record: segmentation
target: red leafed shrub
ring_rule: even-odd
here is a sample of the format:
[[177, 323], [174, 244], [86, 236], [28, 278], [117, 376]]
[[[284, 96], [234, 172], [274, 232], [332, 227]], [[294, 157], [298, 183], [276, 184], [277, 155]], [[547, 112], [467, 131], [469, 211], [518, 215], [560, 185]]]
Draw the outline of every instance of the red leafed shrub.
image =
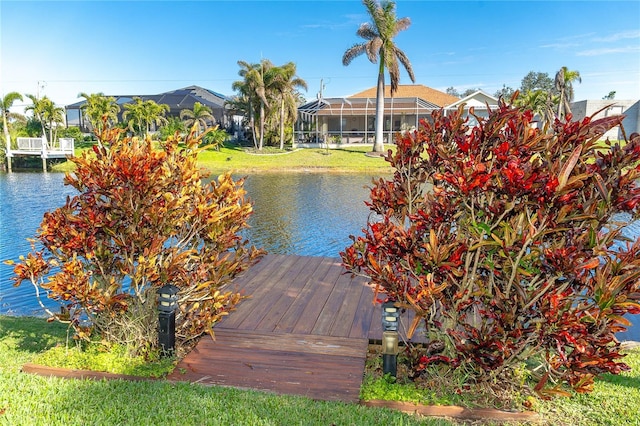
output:
[[550, 129], [536, 130], [531, 112], [501, 104], [474, 127], [468, 127], [462, 110], [446, 116], [439, 110], [415, 132], [398, 135], [396, 153], [389, 152], [387, 159], [396, 170], [392, 180], [375, 180], [367, 206], [381, 217], [379, 223], [370, 223], [341, 255], [345, 266], [352, 273], [369, 276], [381, 296], [417, 313], [410, 334], [423, 322], [430, 344], [443, 348], [437, 356], [422, 357], [416, 368], [424, 368], [431, 361], [469, 368], [479, 380], [508, 377], [509, 371], [526, 360], [538, 384], [535, 390], [547, 395], [557, 392], [563, 382], [580, 391], [590, 391], [594, 376], [604, 372], [617, 373], [626, 369], [614, 334], [629, 325], [623, 314], [640, 312], [640, 241], [624, 241], [615, 213], [624, 212], [639, 217], [640, 138], [623, 146], [598, 141], [607, 130], [620, 124], [623, 117], [557, 122]]
[[65, 183], [78, 190], [78, 194], [69, 198], [64, 206], [45, 214], [37, 234], [33, 250], [14, 267], [16, 285], [28, 280], [42, 293], [62, 304], [70, 316], [49, 312], [52, 318], [70, 321], [81, 338], [94, 329], [102, 339], [127, 345], [135, 352], [145, 352], [157, 345], [157, 290], [165, 284], [178, 286], [179, 308], [176, 319], [177, 347], [211, 330], [214, 322], [231, 310], [241, 297], [238, 293], [223, 289], [224, 284], [248, 266], [260, 253], [241, 239], [237, 232], [245, 227], [253, 208], [244, 198], [243, 181], [234, 182], [228, 174], [208, 183], [202, 180], [206, 178], [197, 165], [198, 139], [190, 135], [183, 141], [176, 136], [168, 139], [160, 149], [153, 148], [151, 141], [121, 137], [121, 130], [111, 129], [103, 132], [93, 151], [73, 159], [76, 169], [65, 176]]

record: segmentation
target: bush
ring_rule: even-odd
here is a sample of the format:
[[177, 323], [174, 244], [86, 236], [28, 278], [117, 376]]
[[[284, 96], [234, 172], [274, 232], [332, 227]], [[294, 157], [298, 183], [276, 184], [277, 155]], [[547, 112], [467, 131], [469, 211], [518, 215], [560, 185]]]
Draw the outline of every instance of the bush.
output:
[[58, 130], [57, 135], [58, 139], [61, 138], [73, 138], [76, 144], [84, 141], [84, 136], [78, 127], [72, 126], [73, 127], [62, 128]]
[[347, 270], [370, 277], [379, 292], [402, 308], [416, 311], [416, 320], [409, 329], [411, 335], [421, 321], [425, 326], [430, 349], [413, 364], [416, 376], [431, 364], [442, 363], [467, 369], [478, 380], [499, 384], [514, 376], [521, 362], [528, 362], [539, 394], [546, 395], [562, 392], [560, 384], [565, 383], [580, 391], [590, 391], [594, 376], [604, 372], [617, 373], [626, 369], [615, 334], [630, 324], [622, 315], [640, 312], [638, 284], [640, 276], [640, 242], [624, 241], [615, 213], [628, 211], [637, 219], [640, 193], [636, 180], [640, 175], [640, 138], [624, 146], [596, 143], [607, 130], [621, 123], [622, 117], [556, 122], [548, 132], [532, 127], [533, 113], [502, 104], [470, 129], [462, 111], [444, 116], [443, 111], [435, 112], [431, 121], [422, 121], [420, 130], [397, 136], [397, 153], [386, 158], [396, 170], [392, 180], [378, 179], [371, 191], [370, 209], [381, 216], [380, 222], [370, 224], [341, 255]]
[[202, 141], [201, 145], [210, 148], [214, 148], [218, 150], [223, 147], [225, 143], [229, 138], [229, 134], [225, 130], [220, 128], [217, 125], [213, 127], [206, 130], [202, 136]]
[[[93, 151], [71, 159], [76, 167], [74, 173], [66, 175], [65, 182], [78, 190], [79, 194], [68, 199], [64, 206], [45, 214], [37, 236], [44, 249], [32, 251], [14, 267], [17, 285], [26, 279], [63, 305], [68, 314], [48, 313], [54, 318], [72, 323], [79, 337], [85, 337], [94, 329], [106, 341], [128, 345], [136, 354], [157, 347], [157, 289], [168, 283], [179, 287], [179, 311], [176, 318], [178, 348], [211, 329], [213, 323], [228, 313], [241, 298], [239, 294], [222, 288], [234, 276], [245, 269], [259, 253], [238, 235], [252, 211], [251, 205], [245, 201], [242, 181], [234, 182], [228, 173], [206, 185], [202, 181], [205, 177], [196, 164], [198, 139], [169, 138], [160, 150], [153, 150], [151, 140], [121, 138], [122, 129], [104, 130]], [[89, 320], [90, 330], [80, 321], [84, 318]]]

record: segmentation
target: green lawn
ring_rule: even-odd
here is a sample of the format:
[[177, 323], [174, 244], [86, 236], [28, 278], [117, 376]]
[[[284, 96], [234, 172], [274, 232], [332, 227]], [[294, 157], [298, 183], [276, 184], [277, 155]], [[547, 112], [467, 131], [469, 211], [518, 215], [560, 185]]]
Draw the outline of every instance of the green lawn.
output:
[[[0, 425], [109, 425], [120, 424], [151, 425], [163, 424], [172, 425], [382, 425], [453, 425], [457, 423], [432, 418], [420, 419], [385, 409], [368, 408], [353, 404], [315, 401], [300, 397], [274, 395], [260, 392], [182, 383], [174, 384], [163, 380], [146, 382], [71, 380], [41, 377], [20, 372], [20, 367], [47, 349], [65, 342], [66, 326], [56, 323], [47, 323], [41, 318], [0, 316]], [[598, 380], [593, 393], [535, 403], [534, 407], [541, 415], [541, 425], [638, 425], [640, 417], [640, 349], [631, 350], [625, 361], [632, 367], [632, 371], [616, 376], [607, 374]], [[401, 391], [394, 389], [389, 395], [403, 395]]]
[[407, 425], [451, 425], [452, 423], [435, 419], [422, 420], [386, 409], [374, 409], [352, 404], [313, 401], [302, 397], [282, 396], [259, 392], [183, 383], [175, 384], [163, 380], [144, 382], [72, 380], [41, 377], [20, 372], [20, 367], [45, 349], [65, 342], [66, 329], [63, 325], [34, 318], [0, 316], [0, 425], [178, 425]]
[[[265, 149], [263, 154], [256, 154], [246, 149], [236, 146], [222, 147], [219, 151], [212, 149], [206, 149], [199, 154], [199, 163], [214, 174], [228, 171], [236, 173], [269, 172], [281, 172], [288, 171], [311, 172], [367, 173], [372, 174], [389, 173], [393, 170], [383, 158], [364, 155], [372, 149], [368, 146], [348, 147], [341, 149], [300, 149], [293, 151], [279, 151], [271, 149]], [[53, 166], [53, 171], [71, 171], [73, 166], [69, 161]], [[78, 155], [83, 150], [77, 150]], [[386, 149], [392, 149], [388, 145]]]

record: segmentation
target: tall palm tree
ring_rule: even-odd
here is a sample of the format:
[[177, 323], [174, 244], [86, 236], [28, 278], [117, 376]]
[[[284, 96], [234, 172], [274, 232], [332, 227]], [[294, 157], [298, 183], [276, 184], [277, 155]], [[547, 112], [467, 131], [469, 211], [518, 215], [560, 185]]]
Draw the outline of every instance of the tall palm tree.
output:
[[564, 65], [556, 74], [555, 79], [555, 88], [559, 95], [558, 114], [557, 113], [559, 119], [563, 119], [566, 115], [571, 114], [570, 104], [574, 97], [573, 81], [577, 81], [581, 83], [580, 71], [570, 70]]
[[16, 118], [16, 114], [11, 112], [10, 110], [14, 102], [18, 100], [22, 101], [23, 99], [22, 95], [17, 92], [11, 92], [0, 98], [0, 112], [2, 115], [2, 121], [6, 147], [10, 148], [11, 144], [9, 127], [9, 123], [12, 118]]
[[215, 119], [212, 113], [212, 109], [205, 105], [204, 105], [199, 102], [194, 102], [193, 110], [185, 109], [181, 110], [180, 114], [180, 118], [184, 120], [185, 124], [188, 129], [192, 126], [197, 126], [196, 135], [201, 134], [200, 129], [206, 130], [208, 122], [214, 123]]
[[260, 122], [258, 149], [262, 151], [264, 142], [265, 124], [267, 110], [270, 108], [270, 101], [268, 96], [271, 92], [275, 83], [275, 78], [276, 72], [274, 65], [267, 59], [262, 59], [259, 64], [248, 64], [242, 60], [237, 63], [243, 68], [239, 73], [244, 79], [243, 87], [245, 92], [252, 100], [251, 102], [256, 102], [259, 106], [259, 124]]
[[384, 71], [388, 69], [391, 86], [391, 97], [397, 92], [400, 76], [399, 63], [401, 63], [409, 75], [411, 81], [415, 82], [413, 71], [409, 60], [405, 53], [396, 46], [393, 39], [401, 31], [408, 29], [411, 23], [408, 17], [396, 19], [395, 5], [393, 1], [383, 0], [379, 3], [375, 0], [362, 0], [372, 21], [361, 24], [356, 34], [367, 41], [355, 44], [345, 52], [342, 59], [343, 65], [348, 66], [354, 58], [364, 54], [374, 64], [379, 61], [379, 67], [376, 100], [376, 119], [375, 123], [376, 129], [373, 151], [380, 153], [384, 151], [383, 139], [384, 115]]
[[117, 103], [115, 97], [105, 96], [103, 93], [87, 94], [83, 92], [77, 96], [85, 98], [86, 102], [81, 108], [82, 111], [89, 121], [93, 129], [99, 134], [102, 134], [103, 126], [112, 127], [118, 120], [118, 114], [120, 111], [120, 107]]
[[274, 71], [274, 90], [277, 92], [280, 103], [280, 118], [279, 122], [280, 132], [280, 150], [284, 149], [284, 139], [285, 117], [287, 115], [293, 119], [294, 124], [297, 117], [297, 106], [298, 93], [295, 89], [302, 88], [307, 91], [307, 83], [296, 75], [296, 65], [292, 61], [280, 67], [276, 67]]
[[[245, 80], [235, 81], [232, 85], [233, 90], [240, 93], [228, 102], [232, 107], [239, 111], [246, 113], [249, 121], [249, 126], [251, 130], [254, 148], [258, 148], [256, 136], [255, 119], [254, 95], [252, 95], [253, 92]], [[240, 70], [239, 75], [243, 76], [244, 70]], [[238, 64], [245, 63], [242, 61], [238, 61]]]

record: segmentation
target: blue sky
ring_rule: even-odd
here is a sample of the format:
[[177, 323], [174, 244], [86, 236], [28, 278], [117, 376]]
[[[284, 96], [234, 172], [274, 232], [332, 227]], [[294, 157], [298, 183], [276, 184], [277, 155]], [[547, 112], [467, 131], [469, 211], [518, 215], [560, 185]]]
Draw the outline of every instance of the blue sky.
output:
[[[231, 84], [239, 78], [237, 61], [258, 62], [264, 57], [277, 65], [292, 61], [297, 64], [298, 76], [308, 82], [307, 100], [315, 97], [323, 80], [325, 97], [347, 96], [375, 85], [377, 68], [364, 57], [356, 58], [347, 68], [340, 63], [344, 51], [360, 39], [355, 35], [359, 24], [368, 20], [364, 6], [358, 0], [328, 1], [89, 1], [45, 2], [0, 0], [0, 94], [15, 92], [46, 95], [60, 105], [77, 102], [79, 92], [115, 95], [160, 93], [194, 84], [231, 96]], [[397, 0], [397, 16], [411, 18], [411, 27], [397, 36], [396, 44], [410, 57], [417, 83], [444, 91], [450, 85], [461, 91], [478, 87], [492, 94], [504, 84], [517, 88], [528, 71], [547, 72], [552, 78], [562, 65], [581, 73], [583, 83], [575, 85], [576, 100], [599, 99], [615, 90], [617, 99], [640, 99], [640, 2], [636, 0], [617, 1], [409, 1]], [[404, 70], [401, 75], [401, 84], [411, 83]]]

